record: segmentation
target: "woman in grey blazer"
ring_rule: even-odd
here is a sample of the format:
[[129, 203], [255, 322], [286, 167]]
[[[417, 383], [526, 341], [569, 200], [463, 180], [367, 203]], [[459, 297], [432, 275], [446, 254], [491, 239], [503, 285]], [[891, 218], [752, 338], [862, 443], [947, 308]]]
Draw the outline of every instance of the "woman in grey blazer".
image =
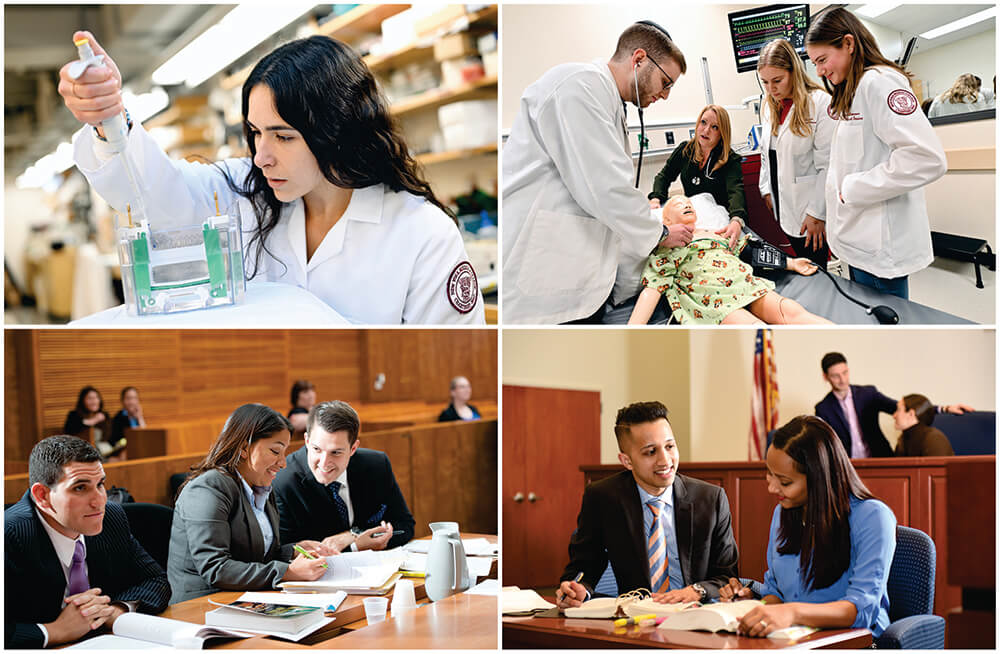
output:
[[[290, 561], [293, 545], [279, 543], [279, 520], [274, 498], [270, 494], [271, 484], [278, 471], [285, 467], [285, 451], [289, 445], [291, 427], [287, 419], [264, 405], [248, 404], [240, 407], [232, 414], [205, 459], [195, 466], [179, 492], [175, 505], [168, 559], [167, 572], [172, 591], [171, 604], [225, 590], [271, 590], [281, 581], [316, 580], [324, 573], [324, 558], [308, 559], [301, 555]], [[319, 543], [304, 541], [298, 544], [314, 553], [325, 553]]]

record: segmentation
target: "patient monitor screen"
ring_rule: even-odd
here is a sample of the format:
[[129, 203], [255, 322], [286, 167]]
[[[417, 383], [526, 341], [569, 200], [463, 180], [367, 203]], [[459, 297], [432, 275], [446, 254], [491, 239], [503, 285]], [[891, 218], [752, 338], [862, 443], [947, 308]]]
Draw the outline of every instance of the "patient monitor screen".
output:
[[772, 5], [734, 12], [728, 15], [734, 54], [739, 73], [755, 70], [761, 49], [769, 42], [778, 38], [784, 38], [790, 42], [801, 58], [806, 59], [805, 38], [809, 22], [809, 4], [796, 5]]

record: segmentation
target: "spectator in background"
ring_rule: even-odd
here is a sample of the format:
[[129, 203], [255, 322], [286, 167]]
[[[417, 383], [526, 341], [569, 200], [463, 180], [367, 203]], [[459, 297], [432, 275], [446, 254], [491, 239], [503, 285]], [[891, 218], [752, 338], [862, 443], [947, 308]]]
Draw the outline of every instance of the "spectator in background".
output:
[[293, 438], [302, 436], [305, 431], [309, 412], [316, 403], [316, 393], [314, 384], [307, 380], [299, 379], [293, 383], [290, 400], [292, 407], [287, 416], [293, 427]]
[[481, 414], [475, 406], [468, 404], [471, 394], [471, 385], [468, 379], [462, 376], [456, 376], [451, 380], [450, 387], [451, 404], [437, 417], [439, 422], [466, 420], [476, 420], [481, 418]]
[[[879, 413], [893, 414], [898, 408], [897, 401], [885, 396], [874, 386], [859, 386], [851, 384], [846, 358], [840, 352], [829, 352], [822, 358], [821, 365], [824, 380], [830, 385], [831, 390], [815, 407], [815, 413], [833, 428], [851, 458], [884, 457], [893, 456], [893, 452], [879, 426]], [[940, 406], [937, 411], [959, 414], [975, 409], [963, 404]]]
[[127, 386], [121, 390], [120, 397], [123, 408], [114, 417], [111, 424], [111, 435], [110, 442], [112, 447], [120, 449], [125, 447], [125, 429], [146, 426], [137, 388], [133, 386]]
[[93, 428], [93, 440], [95, 444], [103, 442], [110, 437], [110, 423], [107, 415], [104, 411], [102, 396], [94, 386], [86, 386], [80, 390], [75, 408], [68, 413], [63, 428], [64, 434], [86, 438], [86, 432], [88, 428]]
[[967, 73], [959, 76], [950, 88], [935, 98], [928, 113], [929, 118], [984, 110], [988, 108], [988, 104], [984, 94], [980, 91], [981, 81], [977, 83], [977, 76]]
[[936, 407], [924, 395], [910, 393], [897, 402], [897, 411], [893, 414], [896, 428], [902, 432], [897, 441], [894, 453], [898, 456], [951, 456], [955, 453], [945, 434], [931, 425], [937, 412]]

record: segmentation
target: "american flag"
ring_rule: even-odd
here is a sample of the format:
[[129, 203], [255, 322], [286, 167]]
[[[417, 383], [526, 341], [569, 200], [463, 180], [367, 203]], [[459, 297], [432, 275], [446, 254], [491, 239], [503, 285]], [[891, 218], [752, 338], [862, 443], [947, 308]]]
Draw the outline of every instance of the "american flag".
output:
[[777, 427], [778, 417], [777, 403], [779, 398], [776, 375], [772, 329], [758, 329], [755, 342], [755, 350], [753, 362], [753, 371], [754, 385], [751, 402], [751, 416], [749, 434], [749, 460], [762, 460], [765, 452], [767, 433]]

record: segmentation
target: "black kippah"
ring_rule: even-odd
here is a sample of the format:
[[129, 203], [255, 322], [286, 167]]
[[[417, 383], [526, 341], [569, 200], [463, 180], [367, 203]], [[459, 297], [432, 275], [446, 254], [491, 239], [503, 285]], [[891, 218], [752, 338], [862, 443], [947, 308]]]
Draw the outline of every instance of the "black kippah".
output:
[[657, 23], [653, 21], [649, 20], [641, 20], [636, 22], [639, 24], [646, 25], [654, 28], [666, 36], [667, 38], [672, 40], [669, 33], [661, 26]]

